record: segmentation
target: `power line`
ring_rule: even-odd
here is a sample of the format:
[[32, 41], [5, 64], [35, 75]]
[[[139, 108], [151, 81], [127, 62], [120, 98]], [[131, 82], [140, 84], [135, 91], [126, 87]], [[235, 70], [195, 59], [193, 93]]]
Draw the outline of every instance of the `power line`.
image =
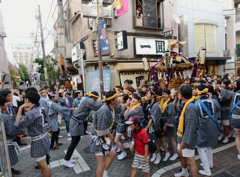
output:
[[50, 12], [51, 14], [53, 4], [53, 0], [52, 0], [50, 8], [46, 22], [45, 27], [42, 29], [45, 29], [48, 23], [49, 18], [50, 16]]

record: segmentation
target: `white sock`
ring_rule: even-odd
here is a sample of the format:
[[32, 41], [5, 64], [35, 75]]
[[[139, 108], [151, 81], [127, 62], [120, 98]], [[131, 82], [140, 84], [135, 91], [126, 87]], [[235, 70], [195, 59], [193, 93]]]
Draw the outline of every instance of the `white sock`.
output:
[[183, 168], [182, 166], [182, 172], [187, 173], [188, 172], [187, 168]]
[[104, 175], [108, 175], [108, 171], [104, 170], [103, 176]]
[[237, 155], [237, 156], [240, 161], [240, 154]]

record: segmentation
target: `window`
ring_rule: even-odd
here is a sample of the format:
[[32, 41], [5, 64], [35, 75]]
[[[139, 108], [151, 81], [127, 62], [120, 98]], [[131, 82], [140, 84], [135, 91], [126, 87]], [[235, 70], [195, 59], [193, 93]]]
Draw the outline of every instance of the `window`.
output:
[[163, 27], [162, 21], [163, 23], [163, 7], [162, 0], [135, 0], [135, 27], [149, 28], [153, 28], [160, 29]]
[[236, 22], [240, 22], [240, 3], [236, 5]]
[[200, 47], [201, 48], [205, 48], [207, 51], [208, 52], [213, 53], [218, 52], [218, 48], [217, 31], [217, 26], [209, 24], [195, 24], [195, 28], [194, 32], [195, 36], [195, 52], [199, 52]]

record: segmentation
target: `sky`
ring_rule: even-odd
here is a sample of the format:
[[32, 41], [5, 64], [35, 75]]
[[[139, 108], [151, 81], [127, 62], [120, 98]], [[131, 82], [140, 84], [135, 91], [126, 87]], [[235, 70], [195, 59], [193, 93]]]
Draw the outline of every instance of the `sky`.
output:
[[[0, 7], [3, 17], [3, 22], [7, 36], [5, 39], [6, 45], [6, 49], [8, 54], [8, 58], [11, 60], [12, 56], [11, 55], [10, 43], [26, 43], [30, 42], [28, 38], [32, 32], [36, 33], [37, 28], [37, 24], [36, 15], [38, 11], [38, 5], [40, 5], [42, 17], [42, 23], [44, 30], [44, 38], [46, 38], [48, 34], [53, 28], [52, 15], [55, 8], [57, 0], [1, 0]], [[53, 38], [51, 32], [45, 42], [45, 50], [47, 55], [53, 48]], [[38, 40], [40, 43], [40, 28], [38, 28], [39, 35]]]

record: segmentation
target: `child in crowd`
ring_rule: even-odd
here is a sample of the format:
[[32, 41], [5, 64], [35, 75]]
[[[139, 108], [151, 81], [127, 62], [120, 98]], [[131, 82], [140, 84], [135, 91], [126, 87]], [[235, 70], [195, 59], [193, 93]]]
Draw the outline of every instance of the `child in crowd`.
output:
[[[133, 116], [129, 119], [130, 120], [125, 122], [125, 123], [130, 125], [133, 130], [132, 131], [132, 135], [134, 139], [135, 137], [134, 148], [134, 154], [135, 154], [132, 166], [132, 170], [131, 177], [135, 177], [136, 176], [139, 165], [142, 167], [142, 171], [143, 171], [146, 177], [150, 177], [149, 158], [151, 154], [149, 151], [149, 147], [148, 142], [149, 144], [149, 138], [148, 134], [145, 129], [140, 126], [140, 120], [139, 116]], [[136, 150], [136, 154], [135, 152]]]

